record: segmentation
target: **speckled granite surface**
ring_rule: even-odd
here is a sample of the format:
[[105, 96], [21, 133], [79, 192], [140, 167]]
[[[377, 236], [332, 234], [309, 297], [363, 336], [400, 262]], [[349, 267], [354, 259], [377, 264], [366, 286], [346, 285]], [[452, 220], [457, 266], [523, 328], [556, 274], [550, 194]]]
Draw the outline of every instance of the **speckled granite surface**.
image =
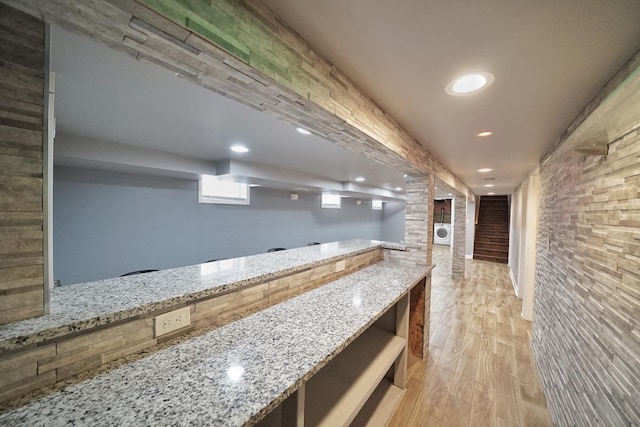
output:
[[427, 269], [407, 268], [391, 261], [383, 261], [307, 293], [196, 338], [161, 351], [138, 361], [69, 387], [14, 410], [0, 415], [0, 425], [51, 426], [65, 425], [88, 426], [138, 425], [163, 426], [240, 426], [256, 422], [273, 409], [358, 336], [426, 274]]
[[396, 250], [401, 251], [406, 251], [407, 249], [406, 245], [403, 243], [391, 242], [385, 241], [371, 240], [372, 243], [379, 243], [382, 247], [384, 249]]
[[382, 246], [387, 242], [364, 240], [350, 240], [244, 257], [144, 274], [61, 287], [53, 289], [51, 296], [51, 314], [0, 326], [0, 350], [9, 350], [61, 336], [73, 331], [79, 331], [168, 307], [240, 288], [332, 260], [360, 253]]

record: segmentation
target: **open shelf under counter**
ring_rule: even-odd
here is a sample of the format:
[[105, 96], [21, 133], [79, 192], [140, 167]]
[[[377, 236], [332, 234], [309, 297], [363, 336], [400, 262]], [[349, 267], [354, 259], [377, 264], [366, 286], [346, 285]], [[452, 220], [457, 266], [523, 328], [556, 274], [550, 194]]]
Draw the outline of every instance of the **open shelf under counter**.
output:
[[367, 401], [406, 346], [406, 340], [386, 330], [373, 326], [366, 331], [338, 356], [307, 382], [305, 394], [305, 426], [320, 426], [331, 427], [349, 425]]

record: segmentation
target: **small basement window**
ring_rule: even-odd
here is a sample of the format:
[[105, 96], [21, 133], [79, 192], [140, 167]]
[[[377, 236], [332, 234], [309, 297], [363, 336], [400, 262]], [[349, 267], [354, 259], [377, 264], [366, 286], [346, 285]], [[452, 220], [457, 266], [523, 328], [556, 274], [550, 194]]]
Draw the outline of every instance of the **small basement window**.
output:
[[382, 200], [374, 200], [376, 199], [372, 200], [372, 210], [381, 210], [383, 209]]
[[249, 184], [218, 180], [217, 177], [209, 175], [202, 175], [199, 180], [198, 199], [199, 203], [231, 204], [246, 205], [250, 205], [250, 199]]
[[341, 207], [341, 196], [336, 194], [322, 193], [321, 208], [340, 209]]

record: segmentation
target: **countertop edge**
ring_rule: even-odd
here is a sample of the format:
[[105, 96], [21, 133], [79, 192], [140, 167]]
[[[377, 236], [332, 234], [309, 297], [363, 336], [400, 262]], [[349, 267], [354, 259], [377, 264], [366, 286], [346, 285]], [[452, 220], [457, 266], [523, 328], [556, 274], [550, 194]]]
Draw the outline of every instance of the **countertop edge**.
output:
[[212, 288], [207, 289], [194, 293], [175, 297], [138, 306], [131, 309], [113, 312], [96, 316], [38, 331], [28, 334], [19, 335], [0, 340], [0, 352], [11, 352], [20, 350], [30, 345], [44, 345], [49, 341], [80, 332], [94, 329], [98, 330], [107, 325], [123, 322], [140, 316], [174, 307], [179, 308], [180, 305], [185, 305], [199, 300], [206, 299], [240, 290], [301, 271], [378, 249], [384, 249], [384, 241], [371, 241], [376, 245], [354, 250], [331, 257], [309, 262], [274, 272], [264, 274]]

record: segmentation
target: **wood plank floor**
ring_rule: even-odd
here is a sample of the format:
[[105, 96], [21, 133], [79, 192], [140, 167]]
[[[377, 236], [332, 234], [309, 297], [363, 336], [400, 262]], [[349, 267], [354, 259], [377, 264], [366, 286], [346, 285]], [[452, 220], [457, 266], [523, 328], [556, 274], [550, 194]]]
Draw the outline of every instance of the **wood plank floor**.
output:
[[433, 260], [437, 265], [433, 272], [431, 310], [430, 351], [428, 357], [412, 365], [406, 391], [389, 424], [394, 427], [424, 426], [552, 426], [530, 347], [531, 324], [520, 317], [521, 301], [515, 296], [507, 265], [477, 260], [467, 260], [465, 281], [455, 281], [450, 278], [451, 260], [448, 246], [434, 245]]

